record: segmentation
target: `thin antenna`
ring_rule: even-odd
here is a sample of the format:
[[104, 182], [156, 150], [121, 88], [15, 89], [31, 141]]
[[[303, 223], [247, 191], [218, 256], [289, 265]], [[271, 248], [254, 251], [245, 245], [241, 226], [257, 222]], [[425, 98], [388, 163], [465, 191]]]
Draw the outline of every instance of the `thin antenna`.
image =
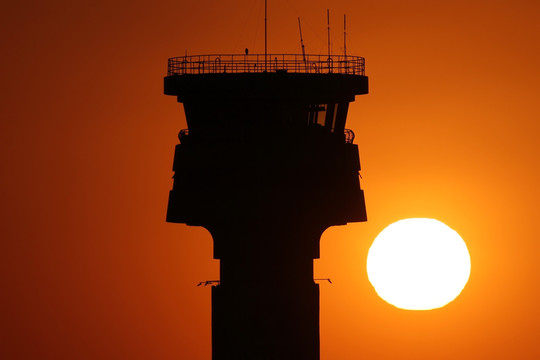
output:
[[327, 21], [328, 29], [327, 27], [328, 33], [328, 59], [332, 58], [331, 57], [330, 39], [330, 28], [329, 13], [329, 9], [327, 9]]
[[307, 67], [307, 65], [305, 53], [305, 49], [303, 41], [301, 26], [300, 19], [298, 16], [298, 21], [300, 36], [302, 52], [303, 57], [303, 61], [306, 67]]
[[346, 50], [346, 14], [344, 14], [344, 56], [346, 56], [347, 55]]
[[267, 70], [267, 0], [265, 0], [265, 73]]

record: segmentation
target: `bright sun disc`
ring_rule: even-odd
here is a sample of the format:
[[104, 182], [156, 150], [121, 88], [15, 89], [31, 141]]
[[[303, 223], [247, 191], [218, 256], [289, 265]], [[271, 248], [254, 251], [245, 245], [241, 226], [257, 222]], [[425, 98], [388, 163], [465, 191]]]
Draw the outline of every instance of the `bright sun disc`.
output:
[[378, 295], [387, 302], [399, 308], [410, 310], [427, 310], [443, 307], [458, 296], [468, 281], [471, 266], [469, 254], [465, 243], [459, 234], [443, 223], [435, 219], [421, 218], [412, 218], [398, 221], [388, 226], [377, 236], [369, 250], [367, 261], [367, 271], [369, 280], [374, 287]]

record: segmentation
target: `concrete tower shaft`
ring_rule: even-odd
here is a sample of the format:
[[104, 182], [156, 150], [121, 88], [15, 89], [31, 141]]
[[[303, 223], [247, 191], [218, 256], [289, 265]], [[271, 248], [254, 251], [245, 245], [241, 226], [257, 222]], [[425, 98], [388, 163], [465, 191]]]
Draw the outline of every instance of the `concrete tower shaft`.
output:
[[363, 59], [355, 57], [304, 62], [286, 60], [285, 56], [271, 63], [273, 71], [259, 72], [265, 66], [247, 56], [240, 55], [227, 61], [227, 57], [186, 57], [169, 60], [169, 74], [165, 79], [165, 94], [176, 96], [184, 106], [188, 128], [180, 133], [181, 143], [176, 146], [174, 165], [174, 183], [169, 199], [167, 221], [206, 227], [214, 238], [214, 258], [220, 259], [220, 284], [212, 287], [212, 359], [319, 359], [319, 289], [313, 278], [313, 259], [319, 258], [319, 241], [324, 230], [331, 226], [366, 220], [364, 197], [358, 179], [360, 165], [357, 146], [352, 142], [355, 135], [344, 127], [349, 104], [358, 94], [368, 94], [368, 79], [363, 73]]

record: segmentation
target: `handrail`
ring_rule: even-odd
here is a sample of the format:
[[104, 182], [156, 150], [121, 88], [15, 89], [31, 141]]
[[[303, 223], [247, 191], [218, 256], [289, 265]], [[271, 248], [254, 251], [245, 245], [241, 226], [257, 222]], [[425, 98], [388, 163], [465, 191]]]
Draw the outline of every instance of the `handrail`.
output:
[[[344, 142], [348, 144], [352, 144], [354, 142], [355, 136], [354, 132], [350, 129], [344, 129], [343, 136], [344, 134]], [[185, 141], [189, 138], [189, 129], [183, 129], [179, 132], [178, 136], [181, 143]]]
[[179, 132], [178, 137], [180, 141], [181, 142], [185, 141], [185, 140], [189, 134], [189, 129], [183, 129]]
[[345, 139], [345, 143], [351, 144], [354, 142], [355, 136], [354, 132], [350, 129], [345, 129], [344, 131]]
[[268, 54], [268, 60], [265, 60], [265, 54], [215, 54], [213, 55], [198, 55], [175, 57], [168, 59], [168, 76], [190, 74], [235, 73], [252, 73], [275, 72], [304, 73], [330, 73], [365, 76], [365, 59], [362, 57], [347, 55], [329, 55], [277, 54]]

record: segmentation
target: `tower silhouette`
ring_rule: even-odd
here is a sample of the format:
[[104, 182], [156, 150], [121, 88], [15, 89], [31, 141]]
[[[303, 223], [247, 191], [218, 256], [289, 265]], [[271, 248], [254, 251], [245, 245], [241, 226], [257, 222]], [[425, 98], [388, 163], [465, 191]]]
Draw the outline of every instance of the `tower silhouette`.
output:
[[319, 288], [313, 277], [313, 260], [319, 258], [319, 243], [321, 235], [328, 227], [366, 220], [364, 196], [359, 183], [360, 162], [353, 131], [344, 129], [348, 108], [357, 95], [368, 93], [368, 80], [364, 72], [364, 58], [353, 56], [284, 55], [254, 55], [245, 53], [241, 55], [219, 55], [187, 56], [169, 59], [167, 76], [164, 80], [165, 94], [177, 96], [178, 102], [183, 102], [188, 128], [179, 133], [180, 143], [176, 147], [173, 167], [174, 183], [169, 197], [167, 221], [205, 227], [212, 235], [214, 243], [214, 258], [220, 260], [219, 284], [212, 286], [212, 360], [298, 359], [309, 360], [319, 359]]

